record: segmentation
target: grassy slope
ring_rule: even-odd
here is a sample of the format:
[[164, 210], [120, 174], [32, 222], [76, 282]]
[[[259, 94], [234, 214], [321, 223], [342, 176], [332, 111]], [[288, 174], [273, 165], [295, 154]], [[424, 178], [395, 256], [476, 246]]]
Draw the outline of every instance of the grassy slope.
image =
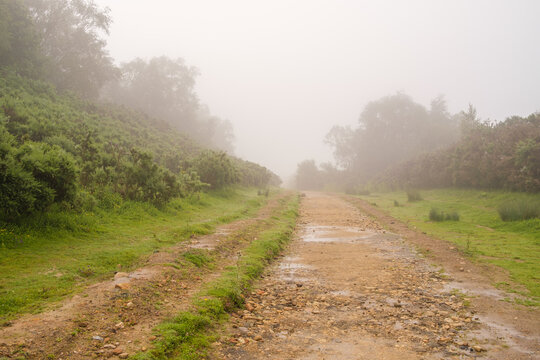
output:
[[[433, 236], [453, 243], [474, 259], [498, 265], [508, 270], [513, 280], [524, 285], [528, 291], [524, 294], [532, 297], [534, 301], [540, 301], [540, 219], [511, 222], [503, 222], [499, 217], [497, 210], [498, 205], [506, 200], [530, 197], [540, 198], [540, 194], [533, 194], [498, 192], [487, 192], [472, 190], [442, 189], [438, 190], [421, 191], [423, 201], [413, 202], [407, 202], [406, 192], [379, 193], [360, 197], [375, 204], [393, 216]], [[460, 221], [431, 222], [428, 217], [429, 211], [433, 207], [446, 212], [457, 211], [461, 217]], [[398, 201], [401, 206], [394, 206], [394, 200]]]
[[8, 319], [20, 313], [38, 311], [46, 304], [74, 293], [84, 285], [111, 276], [120, 263], [123, 270], [134, 268], [156, 249], [165, 247], [188, 238], [192, 233], [202, 234], [211, 232], [217, 224], [248, 216], [261, 206], [264, 198], [256, 196], [255, 190], [230, 190], [201, 195], [200, 200], [179, 199], [171, 202], [166, 208], [159, 210], [149, 204], [126, 202], [112, 209], [80, 214], [59, 212], [32, 219], [30, 224], [0, 228], [0, 317]]

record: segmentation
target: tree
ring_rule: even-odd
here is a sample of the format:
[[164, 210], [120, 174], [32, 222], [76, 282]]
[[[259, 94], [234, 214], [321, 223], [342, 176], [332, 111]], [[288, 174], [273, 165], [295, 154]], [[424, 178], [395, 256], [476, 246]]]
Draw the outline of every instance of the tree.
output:
[[103, 89], [102, 98], [142, 111], [151, 116], [166, 121], [177, 129], [189, 135], [205, 146], [232, 154], [234, 150], [234, 135], [232, 125], [229, 121], [212, 115], [207, 107], [201, 104], [194, 90], [195, 80], [198, 73], [198, 69], [186, 65], [184, 60], [180, 58], [174, 59], [163, 56], [153, 58], [148, 61], [137, 59], [124, 64], [120, 67], [121, 77], [116, 81], [111, 82]]
[[323, 183], [322, 185], [321, 173], [316, 164], [314, 160], [305, 160], [297, 165], [296, 180], [296, 185], [298, 189], [303, 190], [321, 190]]
[[385, 97], [367, 104], [360, 116], [358, 128], [354, 129], [339, 127], [333, 127], [326, 137], [326, 142], [334, 147], [334, 157], [339, 165], [356, 176], [358, 182], [364, 182], [373, 178], [392, 165], [408, 160], [420, 154], [451, 143], [457, 139], [457, 128], [454, 121], [448, 113], [443, 96], [438, 97], [432, 101], [430, 110], [415, 102], [407, 95], [399, 93], [394, 95]]
[[108, 34], [111, 21], [108, 9], [101, 9], [91, 0], [26, 0], [31, 16], [40, 39], [40, 47], [43, 54], [48, 59], [46, 77], [61, 89], [74, 91], [86, 97], [96, 98], [102, 85], [112, 77], [116, 76], [116, 71], [111, 58], [105, 48], [106, 43], [102, 36]]
[[37, 77], [40, 73], [43, 60], [40, 54], [39, 47], [39, 38], [31, 19], [27, 8], [19, 0], [0, 0], [0, 67], [9, 67], [14, 69], [19, 73], [23, 75]]
[[163, 56], [154, 58], [147, 62], [141, 59], [136, 59], [128, 63], [123, 64], [120, 68], [120, 77], [118, 81], [109, 83], [103, 92], [102, 97], [141, 111], [153, 117], [167, 121], [184, 132], [193, 133], [195, 129], [194, 123], [196, 119], [199, 103], [198, 99], [194, 91], [195, 79], [198, 73], [196, 68], [187, 66], [182, 58], [173, 59]]

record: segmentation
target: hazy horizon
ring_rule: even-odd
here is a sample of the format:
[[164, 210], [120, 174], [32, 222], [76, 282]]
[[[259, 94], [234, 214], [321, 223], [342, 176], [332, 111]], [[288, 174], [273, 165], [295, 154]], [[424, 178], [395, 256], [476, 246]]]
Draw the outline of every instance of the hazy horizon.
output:
[[502, 120], [511, 115], [525, 116], [540, 109], [540, 48], [537, 43], [540, 33], [540, 24], [535, 17], [540, 11], [540, 3], [533, 1], [455, 1], [451, 2], [437, 1], [297, 1], [293, 2], [219, 1], [117, 1], [98, 0], [97, 4], [110, 7], [113, 21], [107, 41], [111, 56], [119, 63], [138, 57], [149, 58], [156, 56], [182, 57], [190, 65], [200, 69], [196, 89], [201, 101], [209, 106], [212, 113], [234, 123], [236, 155], [261, 164], [276, 172], [285, 180], [295, 172], [297, 163], [305, 159], [332, 160], [331, 151], [322, 141], [333, 125], [354, 125], [366, 103], [386, 95], [403, 92], [427, 107], [431, 99], [444, 94], [450, 113], [459, 112], [472, 102], [482, 119]]

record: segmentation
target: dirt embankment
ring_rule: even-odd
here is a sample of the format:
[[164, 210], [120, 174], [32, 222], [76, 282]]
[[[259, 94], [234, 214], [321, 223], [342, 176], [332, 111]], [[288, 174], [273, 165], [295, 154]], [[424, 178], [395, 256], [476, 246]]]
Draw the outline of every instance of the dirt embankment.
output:
[[[487, 279], [474, 275], [477, 270], [446, 243], [436, 245], [449, 250], [432, 259], [421, 256], [412, 245], [431, 244], [432, 239], [422, 236], [422, 243], [412, 239], [420, 235], [381, 213], [373, 213], [380, 222], [366, 215], [371, 209], [362, 207], [362, 211], [340, 197], [310, 192], [302, 202], [297, 235], [285, 257], [269, 270], [247, 301], [246, 308], [234, 314], [221, 340], [215, 344], [214, 359], [461, 359], [465, 358], [492, 359], [537, 359], [539, 349], [538, 312], [516, 309], [514, 305], [491, 299], [491, 294], [476, 294], [471, 303], [456, 291], [456, 282], [462, 279], [454, 274], [469, 276], [468, 281], [475, 286], [492, 290]], [[499, 323], [487, 316], [504, 308], [505, 316], [515, 316], [513, 323]], [[441, 274], [440, 267], [432, 265], [433, 260], [444, 265], [445, 274]], [[392, 224], [391, 231], [385, 230], [380, 224]], [[440, 259], [451, 257], [445, 261], [456, 265], [452, 268]], [[437, 249], [433, 246], [429, 252], [436, 253]], [[485, 297], [492, 300], [480, 300]]]

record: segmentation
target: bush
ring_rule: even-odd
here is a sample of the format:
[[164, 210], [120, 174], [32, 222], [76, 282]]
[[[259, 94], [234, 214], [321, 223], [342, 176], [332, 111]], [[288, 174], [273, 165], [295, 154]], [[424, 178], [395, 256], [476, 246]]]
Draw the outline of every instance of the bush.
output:
[[230, 158], [223, 152], [219, 152], [208, 150], [202, 152], [195, 160], [193, 164], [193, 170], [199, 175], [200, 179], [203, 183], [209, 184], [211, 189], [218, 189], [227, 185], [236, 184], [239, 180], [239, 175], [237, 170]]
[[399, 207], [400, 205], [400, 203], [396, 200], [394, 200], [394, 205], [395, 207]]
[[59, 147], [41, 143], [28, 142], [18, 146], [14, 139], [0, 123], [0, 213], [3, 217], [11, 219], [19, 216], [48, 208], [52, 203], [70, 202], [75, 198], [76, 192], [77, 173], [74, 158]]
[[498, 210], [501, 220], [506, 221], [516, 221], [540, 218], [540, 200], [534, 199], [522, 199], [518, 200], [512, 200], [502, 203], [498, 208]]
[[408, 190], [407, 193], [408, 202], [413, 202], [422, 200], [422, 198], [420, 192], [416, 190]]
[[461, 219], [460, 218], [458, 213], [454, 211], [455, 212], [446, 213], [435, 208], [431, 208], [430, 212], [429, 213], [429, 219], [433, 221], [439, 222], [446, 221], [458, 221]]

